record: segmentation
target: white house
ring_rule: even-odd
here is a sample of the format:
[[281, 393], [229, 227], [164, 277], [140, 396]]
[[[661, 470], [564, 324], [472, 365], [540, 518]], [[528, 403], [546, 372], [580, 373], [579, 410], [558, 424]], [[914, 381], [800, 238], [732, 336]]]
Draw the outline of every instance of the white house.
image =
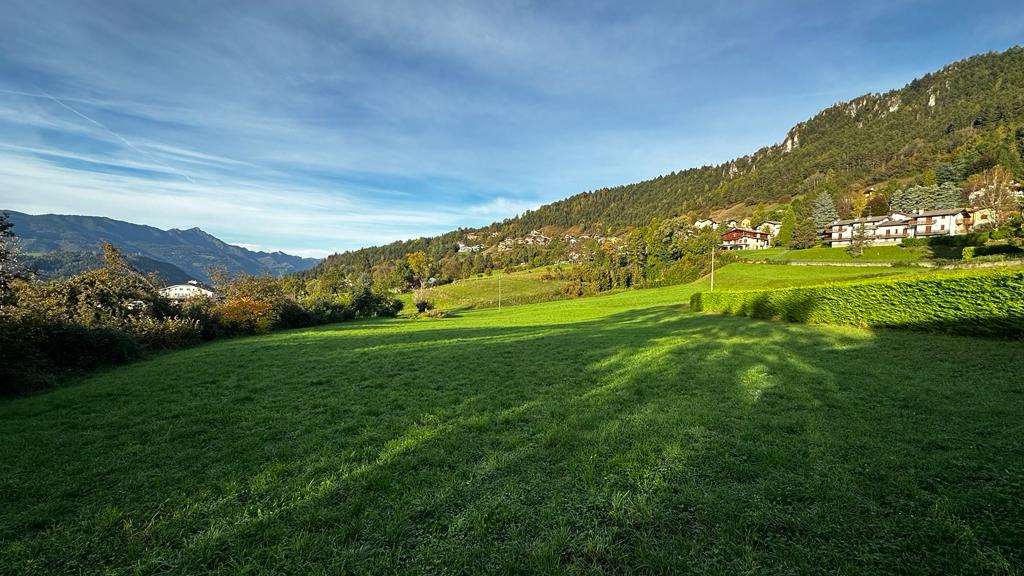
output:
[[758, 230], [767, 232], [773, 237], [778, 235], [781, 228], [781, 222], [777, 221], [773, 221], [769, 220], [762, 223], [755, 228]]
[[462, 242], [458, 242], [458, 253], [468, 253], [477, 252], [481, 250], [483, 246], [479, 244], [475, 245], [468, 245]]
[[895, 244], [900, 242], [902, 238], [907, 237], [907, 222], [911, 219], [910, 215], [897, 212], [884, 216], [874, 216], [843, 220], [837, 220], [825, 227], [823, 239], [833, 247], [841, 247], [850, 245], [858, 229], [863, 228], [866, 241], [870, 244]]
[[712, 219], [699, 219], [694, 222], [694, 227], [698, 229], [708, 229], [706, 228], [714, 229], [718, 229], [719, 223]]
[[767, 232], [738, 227], [733, 227], [721, 235], [722, 241], [722, 249], [727, 250], [750, 249], [765, 249], [770, 247], [770, 236]]
[[172, 300], [178, 301], [198, 297], [216, 297], [214, 292], [203, 287], [193, 279], [184, 284], [180, 284], [168, 286], [163, 288], [158, 291], [160, 295]]
[[956, 208], [954, 209], [934, 210], [930, 211], [918, 210], [913, 214], [908, 226], [908, 232], [914, 237], [949, 236], [969, 233], [973, 225], [972, 213], [966, 209]]
[[960, 235], [970, 233], [975, 226], [988, 223], [993, 217], [992, 211], [983, 209], [972, 211], [960, 208], [927, 211], [917, 210], [912, 213], [895, 212], [886, 216], [877, 216], [835, 221], [825, 227], [823, 239], [834, 247], [842, 247], [850, 245], [856, 231], [863, 225], [866, 242], [870, 245], [887, 245], [898, 244], [905, 238], [913, 238]]

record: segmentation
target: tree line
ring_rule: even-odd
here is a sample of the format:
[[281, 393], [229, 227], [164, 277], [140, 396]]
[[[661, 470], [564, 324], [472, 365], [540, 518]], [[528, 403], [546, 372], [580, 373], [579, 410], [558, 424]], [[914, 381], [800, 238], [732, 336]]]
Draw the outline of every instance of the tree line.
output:
[[313, 278], [240, 275], [229, 277], [224, 271], [213, 271], [215, 297], [198, 297], [175, 303], [160, 294], [158, 277], [139, 273], [116, 247], [104, 243], [102, 265], [67, 278], [46, 281], [35, 278], [20, 261], [16, 234], [6, 216], [0, 212], [0, 394], [15, 394], [50, 385], [63, 375], [130, 361], [151, 351], [185, 347], [207, 340], [370, 317], [397, 315], [403, 304], [389, 293], [376, 290], [368, 279], [348, 277], [334, 271]]

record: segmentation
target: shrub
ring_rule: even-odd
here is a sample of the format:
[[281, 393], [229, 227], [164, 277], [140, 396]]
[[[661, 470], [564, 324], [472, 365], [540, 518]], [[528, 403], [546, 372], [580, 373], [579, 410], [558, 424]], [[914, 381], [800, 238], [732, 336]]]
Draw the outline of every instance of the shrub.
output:
[[383, 296], [378, 312], [378, 316], [385, 317], [394, 318], [400, 313], [404, 306], [404, 304], [400, 299]]
[[196, 344], [202, 339], [202, 329], [198, 320], [177, 316], [158, 319], [151, 316], [140, 316], [131, 320], [128, 325], [130, 333], [142, 347], [152, 350], [180, 348]]
[[246, 296], [242, 296], [234, 298], [227, 299], [217, 305], [216, 310], [216, 316], [219, 324], [227, 334], [235, 335], [240, 334], [260, 334], [269, 332], [274, 326], [277, 320], [274, 308], [271, 303]]
[[974, 249], [974, 256], [980, 256], [1003, 255], [1015, 255], [1024, 254], [1024, 249], [1010, 244], [998, 244], [994, 245], [979, 246]]
[[338, 294], [327, 294], [320, 293], [308, 296], [302, 300], [302, 304], [314, 317], [318, 324], [339, 322], [349, 320], [355, 317], [355, 310], [352, 306], [352, 300], [350, 295], [346, 293]]
[[975, 248], [977, 247], [972, 246], [968, 246], [963, 248], [962, 253], [962, 259], [965, 261], [969, 261], [974, 257], [975, 253]]
[[278, 304], [275, 314], [275, 323], [272, 329], [287, 329], [313, 326], [322, 323], [316, 314], [290, 299], [283, 299]]
[[16, 318], [9, 316], [0, 316], [0, 393], [7, 395], [25, 392], [51, 384], [56, 376], [62, 373], [89, 370], [103, 366], [124, 363], [142, 355], [142, 348], [130, 334], [122, 330], [108, 327], [89, 327], [28, 317]]
[[768, 291], [697, 293], [691, 299], [691, 308], [696, 311], [717, 312], [763, 318], [777, 318], [795, 322], [845, 324], [869, 327], [891, 327], [1009, 338], [1024, 338], [1024, 272], [1001, 272], [980, 274], [964, 273], [950, 276], [876, 280], [845, 284], [828, 285]]
[[181, 317], [195, 321], [200, 329], [200, 335], [203, 340], [211, 340], [224, 334], [217, 315], [217, 303], [214, 299], [207, 297], [196, 297], [180, 302], [178, 313]]
[[429, 294], [424, 290], [417, 290], [414, 294], [413, 299], [413, 303], [417, 310], [417, 312], [421, 314], [434, 308], [434, 303], [429, 298]]
[[423, 317], [436, 319], [445, 318], [449, 316], [448, 310], [440, 309], [431, 309], [421, 312], [419, 316]]

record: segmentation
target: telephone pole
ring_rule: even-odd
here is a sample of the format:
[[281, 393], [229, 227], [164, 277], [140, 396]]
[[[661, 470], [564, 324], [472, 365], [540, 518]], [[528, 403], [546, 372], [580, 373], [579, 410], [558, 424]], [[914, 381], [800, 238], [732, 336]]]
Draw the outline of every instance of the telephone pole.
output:
[[715, 269], [715, 248], [713, 245], [711, 255], [711, 268], [710, 287], [710, 291], [714, 291]]

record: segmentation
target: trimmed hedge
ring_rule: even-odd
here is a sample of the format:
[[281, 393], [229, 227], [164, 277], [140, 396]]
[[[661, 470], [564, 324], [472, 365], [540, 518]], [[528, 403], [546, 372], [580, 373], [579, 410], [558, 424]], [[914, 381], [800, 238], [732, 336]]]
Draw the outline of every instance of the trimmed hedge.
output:
[[1008, 338], [1024, 338], [1024, 272], [977, 272], [940, 276], [877, 280], [766, 291], [728, 292], [703, 292], [692, 295], [690, 304], [693, 311], [714, 312], [808, 323], [842, 324], [869, 327], [887, 327]]

